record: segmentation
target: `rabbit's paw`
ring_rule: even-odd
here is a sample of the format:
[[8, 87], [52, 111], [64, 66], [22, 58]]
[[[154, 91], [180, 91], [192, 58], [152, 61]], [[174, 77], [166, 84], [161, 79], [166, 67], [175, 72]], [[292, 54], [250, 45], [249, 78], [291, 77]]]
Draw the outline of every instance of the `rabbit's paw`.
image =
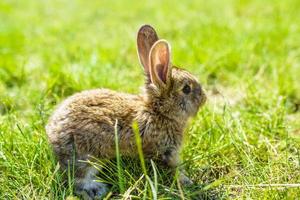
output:
[[189, 186], [193, 184], [193, 181], [183, 173], [182, 172], [179, 174], [179, 178], [178, 176], [181, 185], [185, 186]]
[[108, 187], [107, 184], [102, 183], [91, 180], [90, 182], [86, 182], [82, 184], [79, 185], [76, 189], [76, 193], [77, 195], [82, 197], [85, 200], [101, 199], [106, 195], [108, 191]]

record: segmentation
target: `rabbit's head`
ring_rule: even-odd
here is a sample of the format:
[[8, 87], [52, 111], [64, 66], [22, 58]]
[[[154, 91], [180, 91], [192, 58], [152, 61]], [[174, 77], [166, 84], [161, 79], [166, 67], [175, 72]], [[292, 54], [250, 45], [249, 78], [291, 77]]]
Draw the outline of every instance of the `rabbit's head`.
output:
[[165, 40], [159, 39], [154, 29], [150, 25], [145, 25], [140, 28], [137, 38], [138, 53], [140, 61], [144, 69], [146, 80], [146, 101], [150, 109], [167, 117], [178, 121], [181, 120], [185, 121], [187, 118], [196, 114], [200, 107], [200, 106], [204, 104], [206, 97], [204, 92], [196, 77], [187, 71], [174, 66], [171, 63], [171, 49], [169, 43]]

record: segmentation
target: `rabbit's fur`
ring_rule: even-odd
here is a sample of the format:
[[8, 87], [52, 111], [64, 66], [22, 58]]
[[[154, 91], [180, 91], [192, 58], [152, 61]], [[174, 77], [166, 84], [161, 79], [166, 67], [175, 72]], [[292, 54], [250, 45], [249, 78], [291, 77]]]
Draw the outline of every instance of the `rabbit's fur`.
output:
[[[170, 58], [170, 47], [167, 41], [158, 39], [156, 32], [150, 25], [143, 25], [138, 32], [137, 42], [139, 57], [145, 73], [146, 81], [143, 93], [139, 95], [134, 95], [103, 89], [88, 90], [73, 95], [60, 104], [50, 119], [46, 129], [51, 144], [62, 168], [66, 169], [69, 164], [75, 164], [75, 187], [77, 193], [85, 193], [88, 200], [104, 194], [107, 188], [103, 183], [92, 182], [97, 171], [90, 166], [77, 160], [87, 160], [91, 156], [101, 158], [115, 158], [115, 124], [117, 120], [120, 152], [125, 156], [137, 156], [136, 142], [132, 127], [133, 122], [137, 121], [142, 141], [142, 147], [145, 157], [161, 161], [170, 167], [175, 168], [179, 162], [178, 154], [182, 141], [183, 134], [188, 118], [195, 115], [200, 107], [205, 101], [206, 97], [200, 85], [195, 77], [187, 71], [171, 65]], [[75, 163], [71, 163], [74, 155], [76, 159]], [[182, 181], [189, 181], [184, 175]]]

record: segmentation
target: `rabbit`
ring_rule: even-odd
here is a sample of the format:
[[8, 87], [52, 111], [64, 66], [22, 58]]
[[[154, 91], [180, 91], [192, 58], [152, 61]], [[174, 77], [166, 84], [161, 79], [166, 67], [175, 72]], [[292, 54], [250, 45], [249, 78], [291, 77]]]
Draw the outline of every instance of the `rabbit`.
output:
[[[115, 124], [117, 119], [117, 129], [119, 137], [119, 148], [122, 156], [134, 157], [138, 155], [134, 133], [132, 127], [133, 122], [137, 122], [141, 138], [143, 154], [146, 158], [159, 161], [168, 167], [175, 169], [180, 164], [179, 155], [185, 127], [189, 118], [195, 116], [199, 109], [206, 101], [206, 95], [196, 77], [187, 71], [171, 64], [171, 46], [165, 39], [159, 39], [155, 30], [149, 25], [143, 25], [139, 30], [137, 36], [137, 47], [139, 59], [145, 73], [145, 83], [143, 92], [137, 95], [118, 92], [107, 89], [96, 89], [84, 91], [73, 95], [61, 103], [54, 112], [46, 126], [46, 132], [62, 170], [66, 170], [70, 164], [75, 167], [75, 194], [85, 195], [85, 199], [92, 199], [102, 197], [108, 190], [108, 185], [94, 181], [98, 171], [82, 160], [88, 160], [92, 157], [107, 159], [115, 158]], [[179, 179], [184, 184], [191, 183], [190, 179], [182, 173]]]

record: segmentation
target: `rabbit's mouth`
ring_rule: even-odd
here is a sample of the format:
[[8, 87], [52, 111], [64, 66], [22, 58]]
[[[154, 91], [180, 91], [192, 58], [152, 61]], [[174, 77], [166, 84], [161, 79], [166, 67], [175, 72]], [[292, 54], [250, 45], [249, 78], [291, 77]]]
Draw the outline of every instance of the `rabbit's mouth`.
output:
[[202, 93], [198, 93], [194, 95], [193, 95], [192, 99], [182, 99], [181, 103], [179, 105], [182, 111], [184, 111], [185, 118], [186, 117], [195, 117], [198, 112], [201, 106], [202, 107], [205, 103], [207, 98], [203, 91], [200, 92]]
[[201, 107], [206, 103], [207, 99], [207, 98], [206, 94], [202, 91], [200, 98], [199, 107], [200, 108]]
[[207, 99], [207, 98], [204, 92], [202, 91], [201, 90], [201, 94], [194, 99], [196, 99], [195, 101], [196, 107], [195, 105], [196, 109], [193, 109], [192, 116], [195, 116], [199, 110], [205, 103]]

